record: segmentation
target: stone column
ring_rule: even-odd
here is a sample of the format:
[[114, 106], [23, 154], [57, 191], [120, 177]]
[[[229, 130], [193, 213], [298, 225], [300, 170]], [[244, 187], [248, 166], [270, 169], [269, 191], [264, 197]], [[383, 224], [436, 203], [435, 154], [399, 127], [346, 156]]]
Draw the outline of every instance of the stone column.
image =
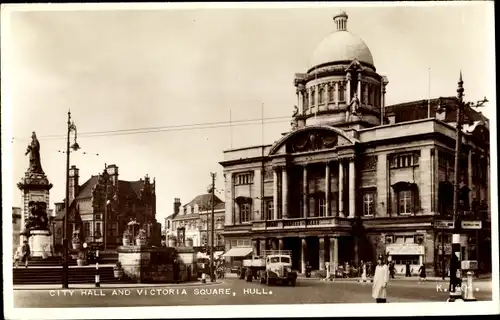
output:
[[325, 246], [324, 239], [323, 237], [319, 237], [319, 270], [325, 270]]
[[472, 181], [472, 164], [473, 166], [472, 159], [472, 148], [470, 148], [468, 154], [468, 169], [467, 167], [468, 173], [468, 179], [467, 184], [469, 188], [471, 190], [468, 195], [469, 195], [469, 206], [472, 205], [473, 198], [473, 194], [472, 190], [473, 186]]
[[327, 216], [331, 216], [331, 205], [330, 192], [331, 194], [330, 187], [331, 183], [330, 178], [330, 164], [331, 163], [327, 162], [325, 168], [325, 195], [326, 211], [325, 215]]
[[390, 204], [386, 203], [387, 195], [387, 154], [383, 153], [378, 155], [377, 161], [376, 177], [377, 177], [376, 181], [377, 185], [377, 194], [376, 198], [377, 202], [375, 207], [376, 209], [375, 216], [387, 216], [387, 208]]
[[297, 102], [297, 106], [299, 110], [300, 114], [303, 114], [303, 102], [302, 91], [298, 88], [297, 87], [296, 92], [298, 101]]
[[339, 82], [335, 82], [335, 91], [334, 96], [336, 108], [338, 109], [339, 105]]
[[356, 199], [355, 170], [355, 163], [353, 158], [349, 162], [349, 217], [352, 218], [354, 217], [356, 212], [355, 209]]
[[434, 171], [435, 171], [433, 184], [434, 182], [434, 207], [433, 209], [436, 215], [439, 213], [439, 200], [438, 196], [439, 192], [439, 153], [438, 148], [434, 148]]
[[288, 202], [289, 198], [288, 191], [288, 182], [287, 169], [285, 166], [282, 170], [282, 218], [287, 220], [288, 216]]
[[331, 237], [329, 238], [330, 244], [330, 263], [332, 267], [332, 271], [334, 266], [336, 269], [338, 265], [338, 238], [336, 237]]
[[360, 104], [365, 103], [365, 101], [363, 99], [361, 88], [361, 73], [358, 73], [358, 79], [357, 90], [357, 94]]
[[265, 239], [259, 239], [259, 245], [260, 249], [259, 251], [259, 255], [263, 255], [264, 251], [267, 250], [266, 244], [267, 240], [267, 239], [263, 238]]
[[308, 107], [308, 113], [311, 114], [312, 112], [313, 105], [312, 104], [312, 96], [311, 92], [312, 92], [311, 88], [308, 88], [307, 92], [308, 96], [308, 102], [309, 106]]
[[257, 239], [252, 239], [253, 254], [256, 255], [258, 255], [259, 245], [259, 240]]
[[277, 220], [278, 214], [278, 191], [279, 193], [278, 186], [278, 169], [279, 168], [275, 167], [273, 169], [273, 220]]
[[382, 125], [386, 123], [384, 121], [385, 115], [385, 97], [386, 89], [385, 84], [382, 84], [381, 97], [381, 123]]
[[351, 101], [351, 83], [352, 77], [351, 72], [347, 72], [346, 78], [347, 80], [346, 97], [346, 101], [348, 105]]
[[307, 167], [305, 164], [303, 167], [303, 216], [305, 219], [308, 215], [308, 182]]
[[271, 238], [271, 242], [272, 250], [278, 250], [278, 245], [277, 241], [278, 243], [277, 239], [273, 238], [272, 240]]
[[344, 190], [343, 191], [344, 183], [343, 185], [344, 179], [344, 173], [343, 164], [342, 160], [339, 159], [339, 185], [338, 194], [339, 194], [338, 198], [339, 204], [338, 203], [339, 209], [338, 215], [342, 217], [344, 217], [344, 204], [343, 202], [344, 198], [343, 194]]
[[226, 175], [225, 190], [227, 190], [227, 192], [225, 198], [225, 225], [233, 225], [234, 223], [234, 210], [233, 189], [233, 181], [232, 183], [233, 174], [229, 172]]
[[252, 221], [257, 221], [262, 219], [263, 217], [263, 212], [261, 212], [263, 207], [262, 188], [263, 170], [259, 168], [254, 171], [254, 182], [252, 185], [252, 194], [258, 195], [254, 200], [254, 201], [253, 205], [255, 210], [251, 213]]
[[279, 237], [278, 240], [278, 248], [279, 250], [283, 250], [284, 247], [283, 238]]
[[307, 238], [303, 237], [301, 239], [301, 273], [304, 274], [305, 274], [306, 270], [306, 262], [307, 244], [306, 239]]
[[432, 191], [432, 175], [433, 171], [431, 165], [431, 148], [427, 147], [421, 149], [421, 152], [419, 161], [420, 183], [420, 189], [418, 194], [420, 199], [420, 212], [415, 212], [415, 214], [421, 213], [426, 214], [430, 214], [432, 211], [431, 203]]

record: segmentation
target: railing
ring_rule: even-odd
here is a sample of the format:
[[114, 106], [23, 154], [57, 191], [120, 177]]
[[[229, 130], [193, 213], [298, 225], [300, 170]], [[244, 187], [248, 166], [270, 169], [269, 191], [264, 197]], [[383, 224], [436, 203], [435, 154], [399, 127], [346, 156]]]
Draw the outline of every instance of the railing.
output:
[[346, 226], [350, 226], [351, 222], [347, 218], [335, 217], [330, 216], [328, 217], [318, 217], [298, 218], [294, 218], [279, 220], [257, 221], [252, 222], [252, 230], [265, 230], [288, 229], [312, 229], [325, 227]]

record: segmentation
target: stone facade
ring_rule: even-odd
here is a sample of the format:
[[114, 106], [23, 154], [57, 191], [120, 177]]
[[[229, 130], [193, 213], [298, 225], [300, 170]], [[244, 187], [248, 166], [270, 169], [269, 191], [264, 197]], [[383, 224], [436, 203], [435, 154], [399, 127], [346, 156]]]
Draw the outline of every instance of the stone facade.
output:
[[[251, 247], [256, 255], [267, 249], [283, 249], [292, 250], [293, 267], [304, 273], [307, 262], [315, 269], [323, 270], [327, 261], [337, 266], [346, 263], [359, 265], [360, 261], [374, 261], [379, 254], [385, 254], [396, 263], [398, 269], [409, 260], [415, 273], [423, 263], [431, 275], [438, 269], [437, 220], [450, 219], [449, 212], [450, 197], [449, 186], [453, 186], [452, 164], [455, 141], [454, 114], [459, 102], [455, 97], [408, 102], [400, 105], [385, 106], [387, 78], [376, 73], [374, 66], [357, 57], [354, 50], [352, 58], [310, 67], [306, 74], [296, 74], [295, 81], [298, 108], [294, 114], [291, 130], [271, 145], [252, 147], [225, 151], [222, 164], [226, 180], [225, 232], [226, 250], [235, 247]], [[460, 215], [461, 219], [483, 219], [483, 228], [478, 232], [486, 234], [491, 233], [489, 225], [489, 213], [480, 216], [489, 209], [489, 155], [488, 120], [472, 110], [466, 110], [467, 118], [475, 126], [465, 129], [462, 149]], [[478, 259], [488, 259], [479, 255], [480, 239], [476, 236], [465, 250], [475, 247], [474, 254]], [[484, 159], [484, 166], [472, 167], [470, 158]], [[345, 29], [348, 16], [342, 15], [337, 25]], [[331, 50], [340, 45], [353, 47], [351, 43], [336, 43]], [[472, 237], [474, 231], [461, 230]], [[368, 56], [362, 45], [364, 59]]]

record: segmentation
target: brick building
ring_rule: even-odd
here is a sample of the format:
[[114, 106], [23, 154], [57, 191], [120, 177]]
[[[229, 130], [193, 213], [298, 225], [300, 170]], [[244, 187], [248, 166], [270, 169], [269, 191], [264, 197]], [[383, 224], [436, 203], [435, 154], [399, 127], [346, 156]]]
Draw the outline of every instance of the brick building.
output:
[[[342, 13], [334, 17], [337, 30], [325, 38], [314, 52], [307, 72], [295, 75], [297, 102], [290, 130], [271, 145], [244, 148], [225, 151], [222, 163], [226, 186], [225, 231], [226, 251], [246, 253], [250, 250], [231, 250], [236, 247], [251, 248], [256, 255], [267, 249], [292, 249], [293, 267], [303, 273], [307, 262], [315, 269], [324, 270], [326, 261], [338, 265], [347, 262], [358, 266], [361, 260], [373, 262], [378, 254], [388, 253], [399, 273], [403, 264], [410, 261], [414, 273], [422, 263], [431, 274], [439, 272], [442, 251], [440, 245], [444, 242], [444, 260], [450, 259], [448, 249], [452, 230], [440, 230], [436, 221], [450, 219], [453, 197], [453, 182], [456, 113], [458, 98], [449, 97], [418, 101], [389, 106], [384, 105], [388, 79], [377, 72], [370, 50], [360, 38], [347, 31], [347, 15]], [[465, 115], [469, 123], [464, 130], [462, 149], [460, 215], [464, 221], [482, 221], [480, 230], [462, 230], [467, 258], [480, 260], [483, 269], [491, 269], [491, 238], [489, 203], [489, 127], [487, 118], [469, 108]]]
[[[107, 165], [102, 174], [91, 176], [84, 184], [79, 185], [79, 169], [74, 166], [70, 167], [69, 193], [70, 207], [68, 225], [68, 240], [71, 241], [71, 236], [74, 230], [79, 230], [82, 235], [82, 240], [86, 242], [96, 242], [106, 244], [106, 248], [115, 248], [122, 243], [122, 236], [129, 221], [136, 220], [142, 227], [146, 229], [151, 238], [151, 244], [160, 244], [161, 225], [156, 220], [156, 205], [155, 180], [151, 181], [147, 174], [143, 180], [129, 181], [119, 180], [119, 174], [117, 165]], [[63, 234], [63, 219], [66, 211], [63, 202], [54, 204], [56, 208], [55, 229], [55, 244], [62, 244]], [[107, 212], [107, 219], [104, 218]], [[107, 208], [104, 203], [108, 203]], [[106, 235], [103, 230], [107, 230]]]
[[[174, 213], [166, 219], [167, 227], [167, 236], [172, 235], [176, 237], [179, 245], [184, 245], [186, 239], [191, 238], [193, 241], [193, 246], [201, 251], [205, 251], [210, 244], [211, 216], [212, 205], [211, 204], [211, 194], [202, 194], [197, 196], [186, 204], [182, 205], [179, 198], [174, 199]], [[215, 237], [214, 241], [215, 251], [219, 251], [224, 249], [224, 239], [223, 235], [225, 215], [225, 206], [224, 202], [214, 195], [214, 215]]]

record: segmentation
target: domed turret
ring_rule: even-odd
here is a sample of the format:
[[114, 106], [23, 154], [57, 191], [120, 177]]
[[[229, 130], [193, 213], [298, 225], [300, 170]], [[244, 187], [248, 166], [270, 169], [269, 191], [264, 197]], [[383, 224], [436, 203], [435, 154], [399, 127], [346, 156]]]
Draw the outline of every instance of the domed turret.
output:
[[326, 124], [342, 128], [360, 129], [380, 125], [385, 101], [384, 96], [387, 79], [376, 72], [371, 52], [363, 40], [347, 30], [348, 15], [343, 11], [333, 17], [336, 30], [327, 36], [316, 48], [313, 53], [306, 73], [300, 73], [295, 75], [295, 85], [297, 90], [298, 106], [298, 112], [294, 112], [295, 119], [292, 123], [292, 130], [306, 126]]
[[338, 62], [340, 63], [355, 60], [355, 59], [362, 63], [365, 63], [374, 68], [374, 64], [372, 55], [368, 47], [363, 40], [347, 30], [347, 24], [348, 16], [344, 11], [333, 17], [333, 19], [336, 25], [336, 30], [327, 36], [317, 47], [314, 51], [310, 61], [309, 69], [327, 64], [330, 64]]

